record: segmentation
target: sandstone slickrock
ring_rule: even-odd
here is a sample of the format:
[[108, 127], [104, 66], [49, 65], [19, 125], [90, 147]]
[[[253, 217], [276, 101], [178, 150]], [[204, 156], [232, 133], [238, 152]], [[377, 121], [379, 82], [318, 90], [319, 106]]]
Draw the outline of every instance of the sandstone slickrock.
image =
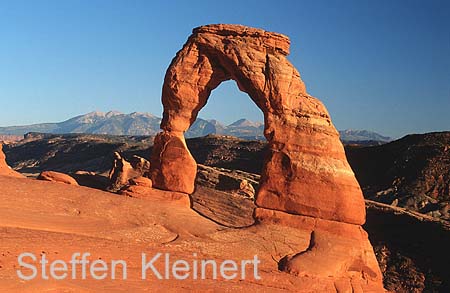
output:
[[[120, 194], [132, 197], [137, 197], [144, 198], [155, 192], [152, 190], [152, 183], [151, 179], [144, 177], [140, 176], [140, 177], [133, 178], [129, 180], [129, 184], [121, 188], [118, 192]], [[190, 206], [190, 204], [187, 205]]]
[[[382, 290], [380, 270], [374, 256], [373, 250], [361, 225], [365, 222], [365, 207], [361, 190], [347, 161], [342, 143], [327, 111], [321, 102], [308, 94], [298, 72], [286, 57], [289, 53], [290, 39], [283, 35], [238, 25], [226, 25], [220, 24], [203, 26], [195, 29], [184, 46], [172, 61], [166, 73], [162, 91], [162, 100], [164, 111], [161, 126], [162, 131], [155, 139], [151, 162], [151, 175], [155, 187], [189, 194], [193, 192], [196, 169], [195, 162], [186, 145], [184, 134], [195, 121], [200, 110], [205, 106], [211, 92], [224, 81], [232, 79], [236, 82], [240, 90], [247, 93], [264, 114], [265, 120], [264, 134], [268, 142], [268, 151], [256, 200], [259, 210], [255, 215], [263, 225], [279, 217], [288, 225], [299, 225], [311, 231], [311, 248], [287, 258], [281, 269], [299, 275], [309, 274], [343, 279], [338, 290], [361, 290], [361, 283], [370, 283], [373, 289]], [[311, 226], [304, 227], [303, 217], [309, 219]], [[326, 251], [331, 246], [331, 252]]]
[[130, 185], [125, 188], [119, 191], [119, 194], [124, 195], [129, 197], [160, 201], [173, 202], [180, 206], [187, 207], [185, 208], [190, 208], [191, 206], [190, 198], [183, 193], [168, 191], [163, 191], [149, 187], [140, 185]]
[[298, 275], [333, 276], [344, 276], [357, 275], [361, 273], [373, 281], [381, 282], [381, 274], [367, 234], [360, 225], [351, 224], [325, 220], [322, 219], [288, 214], [279, 211], [257, 208], [255, 211], [255, 218], [261, 222], [270, 222], [306, 229], [311, 231], [310, 245], [307, 250], [292, 256], [287, 256], [280, 261], [280, 268], [287, 271]]
[[[0, 286], [3, 292], [63, 292], [67, 291], [84, 292], [110, 291], [114, 288], [131, 292], [139, 292], [151, 290], [165, 292], [199, 291], [288, 292], [335, 292], [336, 283], [340, 278], [299, 277], [278, 271], [278, 259], [299, 249], [307, 249], [310, 234], [305, 230], [277, 225], [257, 225], [243, 229], [228, 229], [201, 216], [189, 208], [174, 200], [167, 201], [158, 199], [158, 195], [167, 199], [172, 192], [153, 189], [156, 198], [135, 199], [83, 187], [64, 184], [50, 184], [37, 180], [26, 180], [0, 175], [0, 203], [0, 250], [5, 253], [0, 253]], [[90, 277], [80, 282], [67, 278], [63, 280], [45, 280], [38, 278], [29, 282], [21, 282], [17, 277], [17, 256], [25, 251], [32, 253], [38, 257], [42, 253], [47, 253], [49, 262], [57, 259], [70, 260], [73, 252], [82, 250], [91, 253], [91, 260], [124, 260], [129, 266], [126, 280], [106, 278], [100, 282]], [[237, 278], [232, 280], [214, 279], [209, 268], [205, 280], [189, 279], [178, 281], [174, 278], [160, 282], [152, 275], [145, 280], [141, 279], [141, 252], [145, 252], [149, 257], [161, 252], [170, 254], [171, 260], [182, 259], [192, 264], [192, 260], [213, 259], [220, 263], [227, 259], [238, 260], [252, 259], [257, 254], [261, 262], [258, 269], [262, 280], [255, 280], [253, 266], [247, 266], [245, 279]], [[159, 271], [163, 272], [163, 260], [156, 265]], [[186, 195], [178, 193], [181, 198], [187, 199]]]
[[134, 185], [141, 186], [145, 187], [150, 188], [152, 187], [152, 183], [151, 179], [141, 176], [139, 177], [133, 178], [129, 180], [130, 185]]
[[238, 170], [230, 170], [222, 168], [212, 167], [199, 164], [197, 166], [198, 170], [195, 184], [222, 191], [226, 191], [234, 194], [238, 194], [248, 198], [254, 198], [255, 192], [254, 187], [257, 187], [260, 179], [259, 175], [254, 174]]
[[3, 152], [3, 146], [1, 142], [0, 145], [0, 175], [6, 176], [19, 177], [17, 178], [22, 178], [26, 177], [24, 176], [18, 172], [15, 171], [9, 167], [6, 161], [6, 157], [4, 153]]
[[79, 185], [76, 180], [72, 177], [66, 174], [58, 172], [52, 171], [43, 171], [45, 172], [41, 172], [37, 178], [39, 180], [49, 181], [54, 182], [58, 182], [73, 185]]
[[233, 228], [241, 228], [248, 227], [254, 224], [253, 211], [255, 207], [254, 201], [247, 197], [238, 195], [229, 191], [224, 191], [200, 185], [197, 185], [195, 192], [191, 195], [192, 203], [192, 209], [199, 213], [201, 215], [221, 225]]
[[[249, 186], [253, 186], [257, 187], [260, 176], [255, 174], [245, 172], [238, 170], [231, 170], [198, 164], [198, 170], [196, 180], [196, 187], [194, 193], [191, 194], [192, 204], [192, 209], [211, 220], [217, 223], [228, 227], [237, 228], [247, 227], [255, 223], [253, 216], [253, 211], [255, 207], [254, 200], [254, 189], [250, 190]], [[239, 189], [242, 186], [244, 190]]]

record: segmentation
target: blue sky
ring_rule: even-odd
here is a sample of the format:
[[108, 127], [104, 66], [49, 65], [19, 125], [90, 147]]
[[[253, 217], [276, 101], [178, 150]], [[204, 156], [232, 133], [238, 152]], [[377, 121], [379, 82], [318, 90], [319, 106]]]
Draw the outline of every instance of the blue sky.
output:
[[[308, 92], [322, 100], [328, 109], [337, 128], [369, 129], [395, 137], [406, 134], [450, 129], [450, 1], [379, 0], [375, 1], [356, 0], [352, 1], [210, 1], [87, 1], [4, 1], [0, 0], [0, 126], [62, 121], [73, 116], [96, 110], [102, 111], [117, 110], [124, 112], [148, 112], [161, 115], [161, 87], [166, 68], [175, 54], [184, 43], [194, 27], [211, 23], [237, 23], [286, 34], [291, 38], [291, 54], [288, 58], [297, 68], [306, 84]], [[213, 118], [228, 123], [243, 117], [253, 120], [262, 120], [262, 114], [249, 98], [231, 81], [223, 84], [213, 92], [209, 102], [199, 115], [205, 118]]]

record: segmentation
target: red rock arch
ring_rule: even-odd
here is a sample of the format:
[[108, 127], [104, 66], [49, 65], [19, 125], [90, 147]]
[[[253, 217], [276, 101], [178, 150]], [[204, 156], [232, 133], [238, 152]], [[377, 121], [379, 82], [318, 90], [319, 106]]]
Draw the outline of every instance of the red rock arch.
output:
[[317, 218], [361, 225], [365, 220], [365, 209], [361, 190], [347, 161], [338, 133], [332, 123], [329, 114], [321, 102], [308, 94], [298, 72], [286, 57], [289, 53], [290, 40], [283, 35], [237, 25], [209, 25], [194, 29], [187, 42], [172, 61], [166, 73], [162, 94], [164, 110], [161, 126], [162, 132], [156, 136], [152, 157], [152, 177], [155, 187], [167, 190], [183, 192], [189, 194], [193, 192], [197, 165], [188, 150], [184, 138], [184, 133], [195, 120], [199, 111], [206, 104], [211, 91], [224, 81], [231, 79], [235, 80], [240, 90], [247, 93], [264, 114], [265, 124], [265, 136], [269, 143], [269, 154], [266, 159], [256, 203], [261, 208]]

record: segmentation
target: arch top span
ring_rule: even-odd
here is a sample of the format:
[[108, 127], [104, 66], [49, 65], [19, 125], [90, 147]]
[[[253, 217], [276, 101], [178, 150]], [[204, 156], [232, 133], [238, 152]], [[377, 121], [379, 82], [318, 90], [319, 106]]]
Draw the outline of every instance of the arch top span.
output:
[[227, 37], [231, 36], [238, 37], [248, 37], [257, 38], [260, 42], [260, 46], [264, 47], [270, 50], [275, 50], [281, 53], [286, 56], [289, 55], [290, 41], [289, 37], [285, 35], [279, 33], [271, 32], [266, 31], [262, 29], [254, 28], [241, 25], [219, 24], [212, 24], [198, 27], [193, 29], [192, 36], [194, 37], [198, 34], [213, 34], [219, 36]]

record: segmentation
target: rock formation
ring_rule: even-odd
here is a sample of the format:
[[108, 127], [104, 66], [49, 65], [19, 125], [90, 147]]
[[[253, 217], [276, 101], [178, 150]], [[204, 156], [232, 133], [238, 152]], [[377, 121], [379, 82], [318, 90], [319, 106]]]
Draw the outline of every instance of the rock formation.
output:
[[269, 153], [262, 176], [262, 181], [257, 200], [258, 206], [292, 213], [361, 225], [364, 221], [364, 204], [361, 191], [353, 173], [346, 160], [344, 150], [338, 135], [325, 108], [319, 100], [308, 95], [298, 72], [285, 57], [289, 52], [289, 39], [283, 35], [240, 26], [220, 25], [210, 25], [195, 29], [188, 41], [172, 62], [166, 73], [162, 96], [164, 111], [161, 125], [162, 131], [155, 140], [155, 150], [153, 154], [154, 182], [157, 187], [188, 193], [192, 193], [195, 176], [195, 163], [186, 146], [183, 134], [195, 120], [200, 109], [205, 105], [212, 90], [225, 80], [233, 79], [237, 82], [239, 89], [247, 93], [265, 115], [265, 135], [269, 143]]
[[130, 170], [132, 170], [131, 164], [124, 159], [118, 152], [114, 152], [114, 158], [113, 165], [109, 173], [109, 178], [111, 182], [110, 188], [108, 189], [113, 190], [117, 190], [128, 183]]
[[150, 167], [150, 162], [147, 160], [139, 156], [135, 155], [133, 155], [130, 160], [130, 163], [134, 170], [146, 177], [149, 175]]
[[260, 179], [260, 175], [253, 174], [238, 170], [231, 170], [207, 166], [200, 164], [197, 165], [198, 171], [197, 169], [196, 185], [202, 185], [202, 186], [218, 190], [241, 195], [245, 197], [254, 199], [255, 191], [254, 187], [258, 186], [258, 183]]
[[9, 167], [6, 161], [6, 157], [4, 153], [3, 152], [3, 147], [1, 143], [0, 144], [0, 175], [6, 176], [19, 177], [17, 178], [22, 178], [26, 177], [24, 176], [18, 172], [15, 171]]
[[[365, 210], [362, 192], [346, 159], [342, 143], [327, 111], [321, 102], [308, 94], [298, 72], [286, 57], [289, 53], [290, 39], [283, 35], [238, 25], [220, 25], [203, 26], [195, 29], [187, 42], [172, 61], [166, 73], [162, 93], [164, 111], [161, 126], [162, 132], [156, 136], [151, 160], [153, 185], [158, 188], [190, 194], [194, 191], [196, 164], [186, 145], [184, 134], [196, 119], [199, 112], [205, 105], [212, 90], [224, 81], [234, 79], [241, 91], [246, 92], [264, 114], [265, 120], [264, 134], [268, 142], [268, 151], [256, 200], [258, 207], [254, 216], [261, 222], [278, 222], [310, 230], [313, 236], [309, 250], [287, 258], [280, 268], [297, 275], [311, 274], [323, 276], [346, 277], [347, 283], [341, 288], [358, 290], [360, 285], [349, 284], [348, 278], [360, 278], [381, 287], [381, 274], [366, 234], [360, 226], [365, 222]], [[353, 247], [351, 251], [347, 250], [349, 244]], [[333, 249], [326, 249], [331, 245]]]
[[[156, 193], [152, 190], [153, 181], [145, 176], [149, 176], [150, 162], [134, 154], [129, 163], [118, 152], [114, 152], [114, 160], [112, 168], [109, 173], [110, 183], [107, 189], [109, 191], [132, 197], [139, 197], [143, 198], [148, 197], [155, 196]], [[177, 199], [181, 196], [178, 193]], [[170, 194], [177, 194], [175, 193], [167, 193]]]
[[40, 180], [63, 183], [71, 185], [78, 185], [77, 181], [72, 177], [66, 174], [58, 172], [52, 171], [43, 171], [45, 172], [41, 172], [37, 179]]
[[239, 193], [241, 193], [249, 197], [250, 198], [254, 198], [255, 194], [255, 190], [252, 184], [247, 181], [245, 179], [241, 181], [239, 188]]
[[130, 185], [142, 186], [145, 187], [150, 188], [152, 187], [152, 183], [151, 179], [144, 177], [140, 176], [140, 177], [133, 178], [129, 180]]
[[129, 184], [129, 180], [133, 178], [139, 177], [143, 175], [148, 173], [149, 169], [149, 162], [144, 159], [137, 156], [133, 156], [133, 163], [136, 168], [129, 162], [124, 159], [118, 152], [114, 152], [114, 158], [113, 165], [109, 173], [110, 185], [108, 188], [109, 191], [115, 192], [119, 190], [123, 187]]

